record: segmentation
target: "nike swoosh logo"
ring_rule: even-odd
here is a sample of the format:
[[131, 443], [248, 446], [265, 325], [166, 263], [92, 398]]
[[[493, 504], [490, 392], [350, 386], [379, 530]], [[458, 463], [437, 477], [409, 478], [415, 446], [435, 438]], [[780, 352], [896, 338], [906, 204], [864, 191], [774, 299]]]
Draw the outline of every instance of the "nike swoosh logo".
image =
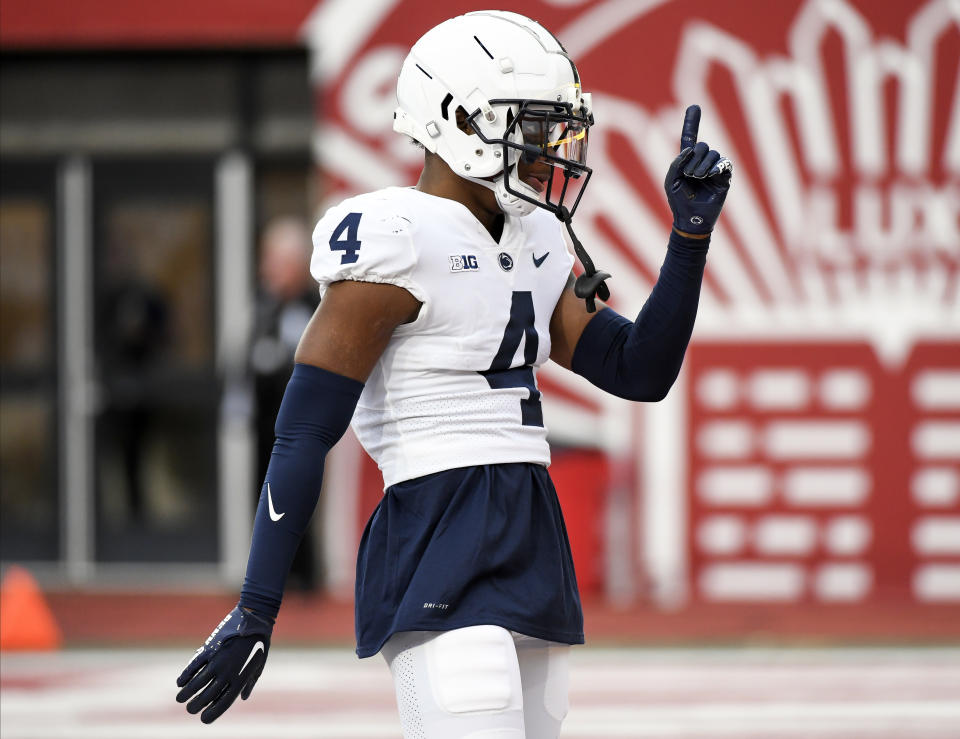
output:
[[549, 256], [550, 252], [548, 250], [545, 254], [538, 258], [535, 255], [531, 254], [535, 267], [539, 268], [544, 261]]
[[265, 651], [265, 646], [263, 641], [258, 641], [253, 647], [251, 651], [243, 665], [237, 675], [244, 673], [243, 672], [252, 659], [257, 653], [259, 651]]
[[267, 486], [268, 498], [268, 506], [270, 519], [274, 522], [277, 522], [285, 516], [285, 512], [278, 514], [275, 509], [272, 499], [270, 484], [268, 482]]

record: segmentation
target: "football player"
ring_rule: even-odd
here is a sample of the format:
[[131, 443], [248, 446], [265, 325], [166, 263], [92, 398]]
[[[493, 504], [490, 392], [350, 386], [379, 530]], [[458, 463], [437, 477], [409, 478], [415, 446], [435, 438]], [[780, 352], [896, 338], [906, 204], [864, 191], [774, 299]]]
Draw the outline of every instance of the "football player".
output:
[[[677, 377], [694, 322], [708, 245], [730, 183], [731, 164], [696, 138], [700, 109], [691, 105], [683, 122], [680, 153], [668, 169], [665, 188], [674, 219], [660, 278], [635, 322], [605, 307], [607, 273], [597, 271], [572, 230], [572, 218], [591, 172], [586, 163], [587, 141], [594, 120], [590, 95], [582, 90], [576, 66], [557, 39], [540, 24], [513, 12], [483, 11], [452, 18], [429, 31], [414, 45], [399, 74], [394, 129], [425, 149], [424, 169], [416, 187], [392, 187], [348, 199], [328, 211], [316, 226], [311, 270], [323, 297], [298, 346], [295, 365], [276, 420], [276, 441], [261, 493], [246, 576], [237, 607], [221, 622], [178, 679], [179, 700], [208, 723], [220, 716], [239, 695], [247, 699], [264, 666], [288, 568], [318, 497], [325, 455], [350, 425], [383, 472], [385, 492], [361, 539], [356, 578], [357, 655], [383, 654], [393, 675], [404, 738], [555, 739], [567, 711], [568, 646], [583, 642], [581, 607], [562, 514], [547, 469], [550, 459], [534, 370], [550, 358], [610, 393], [637, 401], [660, 401]], [[585, 271], [575, 281], [564, 235], [568, 234]]]

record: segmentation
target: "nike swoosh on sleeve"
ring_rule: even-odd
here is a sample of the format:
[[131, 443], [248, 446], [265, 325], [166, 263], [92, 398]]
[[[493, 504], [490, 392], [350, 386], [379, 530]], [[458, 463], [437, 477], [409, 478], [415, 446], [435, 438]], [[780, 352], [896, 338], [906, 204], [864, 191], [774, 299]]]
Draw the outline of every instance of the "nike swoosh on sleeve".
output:
[[275, 509], [273, 504], [271, 490], [269, 482], [267, 485], [268, 499], [268, 511], [270, 518], [273, 522], [277, 522], [285, 516], [285, 512], [278, 514]]
[[544, 261], [549, 256], [550, 252], [549, 251], [542, 256], [538, 258], [535, 255], [531, 254], [535, 267], [539, 268]]
[[258, 651], [265, 651], [265, 646], [263, 641], [258, 641], [253, 647], [246, 660], [241, 668], [238, 673], [238, 675], [243, 673], [247, 666]]

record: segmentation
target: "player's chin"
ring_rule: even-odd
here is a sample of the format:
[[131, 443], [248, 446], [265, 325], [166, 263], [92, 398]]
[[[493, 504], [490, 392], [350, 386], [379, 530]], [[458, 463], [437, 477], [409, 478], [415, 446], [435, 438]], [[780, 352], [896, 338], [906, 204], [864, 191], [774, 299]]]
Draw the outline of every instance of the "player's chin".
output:
[[545, 192], [546, 188], [546, 182], [532, 175], [524, 176], [520, 180], [533, 189], [541, 198]]

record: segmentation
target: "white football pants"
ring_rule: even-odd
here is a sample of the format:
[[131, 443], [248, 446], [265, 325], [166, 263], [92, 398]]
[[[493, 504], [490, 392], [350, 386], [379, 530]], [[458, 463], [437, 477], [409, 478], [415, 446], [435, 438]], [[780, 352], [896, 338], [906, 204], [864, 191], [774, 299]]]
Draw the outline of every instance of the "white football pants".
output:
[[401, 632], [393, 635], [381, 650], [393, 676], [404, 739], [557, 739], [568, 705], [569, 645], [550, 642], [514, 633], [497, 626], [481, 625], [444, 632]]

